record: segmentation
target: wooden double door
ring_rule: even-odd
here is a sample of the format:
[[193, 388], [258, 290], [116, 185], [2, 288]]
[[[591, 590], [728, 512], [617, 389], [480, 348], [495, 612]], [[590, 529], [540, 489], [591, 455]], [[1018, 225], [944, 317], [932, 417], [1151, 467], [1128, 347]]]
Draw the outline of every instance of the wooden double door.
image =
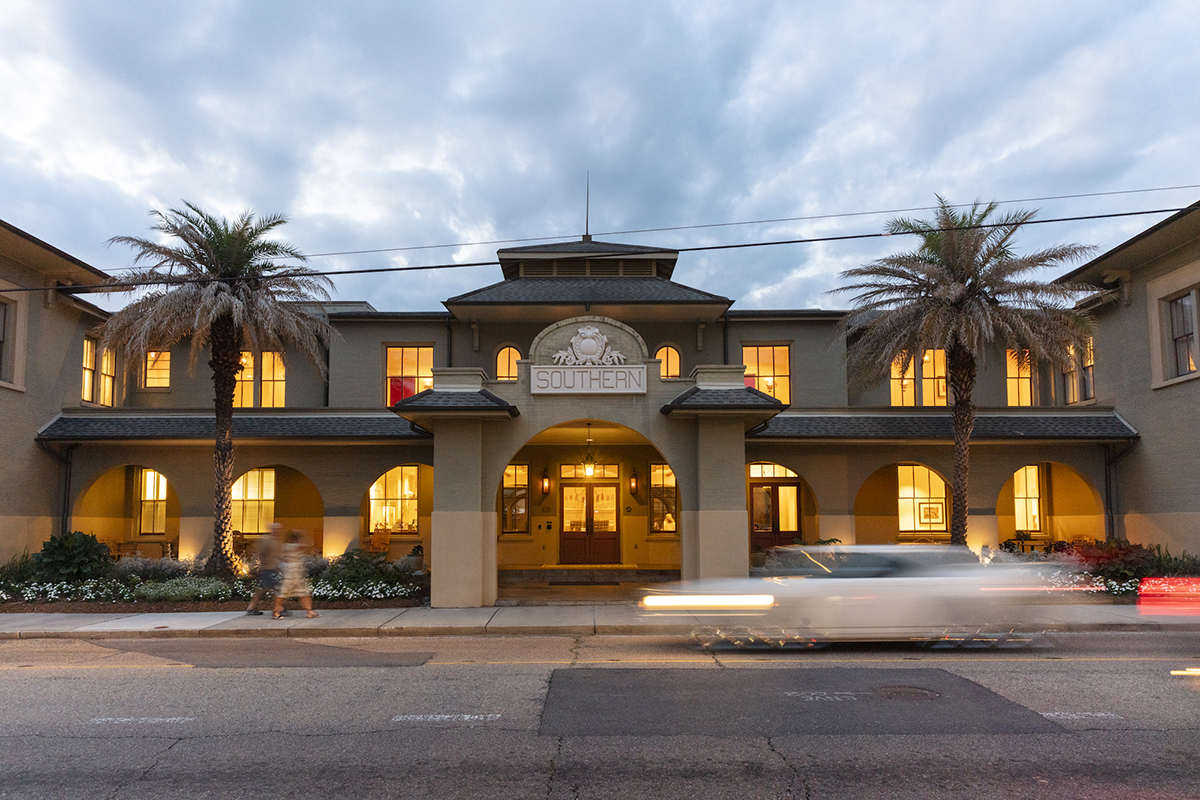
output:
[[802, 517], [802, 494], [799, 484], [781, 483], [751, 483], [751, 551], [763, 550], [777, 546], [793, 544], [802, 537], [801, 523]]
[[560, 529], [560, 564], [621, 564], [619, 532], [619, 508], [620, 492], [618, 483], [561, 484], [560, 493], [561, 524]]

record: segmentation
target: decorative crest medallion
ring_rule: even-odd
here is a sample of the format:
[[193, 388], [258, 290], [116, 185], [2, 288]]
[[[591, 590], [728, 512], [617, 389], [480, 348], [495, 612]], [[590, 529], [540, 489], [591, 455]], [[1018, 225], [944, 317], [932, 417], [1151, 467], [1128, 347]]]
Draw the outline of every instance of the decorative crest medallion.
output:
[[578, 334], [571, 339], [569, 350], [561, 350], [554, 354], [553, 360], [556, 365], [569, 366], [592, 366], [601, 365], [608, 366], [624, 364], [627, 357], [607, 345], [608, 338], [592, 325], [578, 329]]

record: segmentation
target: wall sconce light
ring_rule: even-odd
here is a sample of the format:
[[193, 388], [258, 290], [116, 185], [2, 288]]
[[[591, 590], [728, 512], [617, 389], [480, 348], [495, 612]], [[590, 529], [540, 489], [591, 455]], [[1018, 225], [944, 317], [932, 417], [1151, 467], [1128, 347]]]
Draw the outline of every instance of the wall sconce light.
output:
[[547, 470], [544, 469], [541, 481], [541, 490], [543, 495], [549, 495], [551, 486]]
[[629, 486], [631, 494], [636, 495], [638, 491], [638, 487], [639, 479], [637, 470], [634, 469], [630, 478]]

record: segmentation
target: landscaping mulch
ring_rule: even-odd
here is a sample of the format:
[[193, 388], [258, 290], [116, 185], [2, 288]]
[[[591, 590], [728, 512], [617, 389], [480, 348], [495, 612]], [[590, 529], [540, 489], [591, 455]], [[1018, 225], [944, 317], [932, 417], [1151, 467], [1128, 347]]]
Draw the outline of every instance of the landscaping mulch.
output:
[[[71, 601], [36, 603], [13, 602], [0, 604], [0, 613], [157, 613], [182, 612], [244, 611], [248, 600], [217, 602], [193, 601], [133, 602]], [[423, 603], [422, 598], [405, 598], [314, 601], [314, 609], [366, 609], [420, 607]], [[271, 611], [271, 600], [259, 603], [259, 609]], [[294, 610], [299, 608], [299, 604], [292, 601], [285, 604], [285, 609]]]

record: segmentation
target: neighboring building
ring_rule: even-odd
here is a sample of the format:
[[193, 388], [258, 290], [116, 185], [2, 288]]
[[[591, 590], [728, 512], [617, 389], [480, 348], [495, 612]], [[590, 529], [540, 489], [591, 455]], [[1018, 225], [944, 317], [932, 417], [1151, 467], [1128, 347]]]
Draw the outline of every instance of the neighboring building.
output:
[[[952, 438], [942, 353], [921, 353], [909, 371], [864, 394], [848, 394], [838, 311], [734, 311], [731, 300], [673, 282], [677, 251], [599, 242], [583, 241], [500, 250], [502, 281], [445, 301], [445, 312], [379, 313], [366, 303], [330, 303], [325, 307], [339, 335], [329, 347], [327, 381], [300, 358], [248, 352], [238, 393], [235, 528], [253, 538], [271, 521], [310, 530], [326, 555], [375, 544], [397, 557], [422, 544], [432, 573], [434, 606], [485, 606], [496, 601], [498, 581], [575, 570], [618, 576], [679, 573], [683, 578], [746, 575], [752, 551], [791, 542], [895, 543], [948, 541]], [[41, 405], [37, 421], [3, 434], [69, 457], [70, 527], [149, 553], [198, 554], [212, 545], [212, 384], [204, 366], [189, 376], [185, 344], [117, 373], [114, 408], [95, 408], [67, 396]], [[1063, 408], [1058, 375], [1024, 365], [1016, 353], [996, 352], [979, 373], [971, 472], [970, 545], [977, 548], [1017, 539], [1026, 549], [1056, 540], [1103, 539], [1120, 526], [1103, 500], [1117, 493], [1110, 464], [1139, 434], [1110, 407], [1090, 401]], [[84, 327], [80, 327], [51, 365], [61, 377], [83, 360]], [[1108, 392], [1102, 368], [1094, 386]]]
[[1129, 448], [1118, 447], [1108, 455], [1114, 493], [1109, 502], [1118, 525], [1115, 535], [1135, 543], [1162, 544], [1175, 553], [1200, 551], [1200, 389], [1197, 342], [1200, 289], [1200, 206], [1197, 202], [1059, 279], [1087, 283], [1105, 291], [1090, 303], [1097, 325], [1092, 354], [1083, 354], [1076, 369], [1060, 376], [1059, 401], [1074, 407], [1094, 403], [1115, 406], [1141, 436]]

